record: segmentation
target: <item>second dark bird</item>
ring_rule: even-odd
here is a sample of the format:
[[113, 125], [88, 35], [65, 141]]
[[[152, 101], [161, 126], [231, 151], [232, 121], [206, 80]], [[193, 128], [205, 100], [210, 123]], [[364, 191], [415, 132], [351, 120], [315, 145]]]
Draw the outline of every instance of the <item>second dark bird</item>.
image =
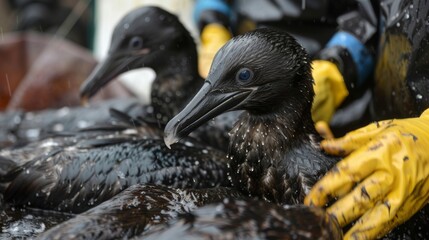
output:
[[261, 29], [235, 38], [226, 44], [216, 55], [210, 72], [202, 88], [184, 110], [171, 120], [165, 128], [165, 141], [168, 147], [208, 120], [224, 112], [234, 110], [246, 110], [235, 124], [231, 134], [228, 156], [229, 161], [228, 172], [231, 184], [251, 196], [259, 196], [276, 203], [301, 203], [313, 184], [339, 160], [328, 156], [320, 151], [319, 144], [320, 138], [315, 129], [311, 116], [311, 108], [314, 94], [309, 59], [303, 48], [288, 34], [269, 29]]
[[[148, 121], [154, 121], [163, 128], [167, 122], [183, 108], [202, 85], [204, 80], [200, 76], [198, 72], [198, 57], [194, 40], [190, 34], [176, 16], [158, 7], [143, 7], [134, 10], [127, 14], [116, 26], [113, 32], [108, 57], [98, 66], [81, 87], [81, 95], [82, 99], [88, 99], [118, 75], [133, 69], [146, 67], [151, 68], [155, 71], [156, 77], [151, 86], [151, 105], [146, 106], [148, 114], [143, 117]], [[219, 117], [194, 133], [193, 136], [214, 147], [226, 151], [227, 143], [229, 138], [227, 134], [238, 114], [230, 113]]]

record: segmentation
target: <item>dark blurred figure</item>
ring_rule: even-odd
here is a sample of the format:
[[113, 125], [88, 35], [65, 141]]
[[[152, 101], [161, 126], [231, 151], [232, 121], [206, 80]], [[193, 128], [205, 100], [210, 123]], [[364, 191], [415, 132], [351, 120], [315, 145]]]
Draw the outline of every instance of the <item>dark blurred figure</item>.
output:
[[[45, 33], [56, 34], [62, 25], [69, 16], [75, 17], [78, 19], [69, 32], [66, 32], [64, 37], [78, 44], [87, 48], [89, 47], [89, 38], [88, 34], [89, 18], [88, 16], [83, 18], [75, 15], [78, 14], [73, 12], [71, 7], [66, 6], [65, 1], [55, 0], [8, 0], [11, 9], [16, 11], [17, 17], [16, 25], [14, 26], [14, 30], [19, 31], [36, 31]], [[90, 2], [94, 0], [86, 0]]]

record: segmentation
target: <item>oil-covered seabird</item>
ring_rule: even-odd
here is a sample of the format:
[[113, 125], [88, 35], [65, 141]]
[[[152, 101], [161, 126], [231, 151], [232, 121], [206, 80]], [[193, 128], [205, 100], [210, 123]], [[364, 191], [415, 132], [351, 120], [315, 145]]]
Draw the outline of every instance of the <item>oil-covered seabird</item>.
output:
[[[308, 191], [319, 178], [339, 160], [324, 154], [319, 148], [320, 138], [315, 131], [310, 113], [313, 96], [312, 81], [308, 56], [289, 34], [273, 29], [259, 29], [234, 38], [221, 48], [215, 57], [209, 74], [203, 86], [190, 103], [166, 125], [164, 141], [168, 147], [177, 142], [204, 122], [225, 111], [241, 109], [246, 110], [235, 124], [232, 131], [228, 154], [228, 177], [232, 185], [250, 196], [260, 197], [271, 202], [283, 204], [301, 203]], [[411, 219], [388, 234], [386, 239], [409, 239], [429, 237], [429, 233], [425, 226], [429, 219], [424, 208]]]
[[[200, 76], [198, 72], [198, 57], [195, 43], [192, 37], [176, 16], [160, 8], [151, 6], [135, 9], [122, 18], [113, 31], [111, 43], [107, 58], [100, 64], [96, 68], [81, 86], [81, 96], [84, 100], [89, 98], [118, 75], [129, 70], [145, 67], [151, 68], [156, 72], [156, 77], [152, 84], [151, 91], [151, 105], [146, 107], [152, 112], [151, 117], [145, 116], [146, 120], [151, 118], [163, 127], [169, 120], [181, 110], [202, 85], [204, 80]], [[229, 139], [227, 133], [231, 128], [237, 114], [231, 113], [220, 117], [206, 125], [203, 129], [195, 132], [194, 136], [212, 146], [225, 150]], [[230, 114], [233, 114], [231, 119]]]
[[230, 134], [228, 176], [233, 186], [252, 196], [259, 196], [272, 202], [284, 204], [301, 203], [312, 185], [329, 169], [338, 161], [322, 153], [319, 147], [320, 138], [315, 129], [311, 116], [311, 108], [314, 92], [308, 55], [300, 45], [288, 34], [270, 29], [260, 29], [232, 39], [217, 53], [208, 76], [202, 88], [186, 107], [168, 123], [165, 129], [165, 143], [169, 146], [188, 134], [203, 123], [223, 112], [234, 110], [246, 110], [235, 124]]
[[107, 58], [101, 63], [96, 68], [81, 86], [81, 98], [85, 101], [121, 73], [134, 69], [145, 67], [152, 68], [156, 73], [156, 78], [152, 84], [151, 91], [151, 105], [153, 106], [155, 118], [165, 124], [170, 118], [179, 112], [189, 98], [189, 93], [195, 93], [202, 84], [202, 80], [198, 77], [196, 46], [192, 37], [176, 16], [160, 8], [151, 6], [138, 8], [125, 15], [117, 24], [113, 32], [110, 47]]

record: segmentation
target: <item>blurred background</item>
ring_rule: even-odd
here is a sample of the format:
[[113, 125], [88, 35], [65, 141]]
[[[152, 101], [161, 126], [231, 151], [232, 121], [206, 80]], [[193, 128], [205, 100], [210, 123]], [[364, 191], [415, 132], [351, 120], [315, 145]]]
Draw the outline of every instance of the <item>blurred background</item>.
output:
[[[0, 0], [0, 110], [11, 109], [37, 110], [54, 107], [79, 105], [77, 91], [79, 85], [91, 71], [97, 62], [106, 56], [114, 26], [126, 13], [135, 8], [145, 5], [153, 5], [162, 7], [167, 10], [176, 14], [193, 35], [197, 37], [197, 31], [192, 20], [193, 0], [111, 0], [107, 1], [97, 0]], [[104, 98], [128, 95], [127, 91], [140, 98], [144, 102], [148, 102], [151, 81], [155, 75], [151, 69], [140, 69], [125, 73], [119, 77], [121, 84], [113, 83], [112, 89], [106, 88], [99, 98]], [[53, 96], [63, 94], [68, 89], [71, 96], [64, 102], [52, 103]], [[56, 41], [48, 40], [37, 35], [21, 34], [22, 32], [39, 33], [55, 36]], [[66, 43], [56, 43], [60, 39], [66, 38]], [[62, 67], [56, 67], [51, 64], [57, 65], [62, 63]], [[46, 66], [52, 66], [48, 72]], [[52, 93], [56, 88], [58, 93]], [[38, 97], [33, 96], [36, 91]], [[51, 97], [42, 97], [49, 94]], [[50, 57], [45, 57], [51, 52]]]

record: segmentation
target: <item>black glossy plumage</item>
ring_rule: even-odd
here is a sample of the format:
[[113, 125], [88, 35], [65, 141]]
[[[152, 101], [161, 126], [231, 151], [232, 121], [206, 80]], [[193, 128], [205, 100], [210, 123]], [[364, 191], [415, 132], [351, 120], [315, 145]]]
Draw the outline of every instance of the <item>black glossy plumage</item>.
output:
[[192, 142], [187, 142], [170, 150], [164, 146], [162, 140], [142, 138], [137, 130], [127, 129], [121, 133], [113, 132], [109, 135], [104, 131], [96, 137], [92, 135], [88, 138], [80, 139], [76, 142], [67, 146], [52, 146], [44, 153], [11, 170], [7, 175], [1, 177], [6, 186], [4, 193], [5, 201], [24, 206], [70, 212], [82, 212], [114, 196], [124, 189], [137, 183], [165, 185], [183, 188], [204, 188], [227, 185], [226, 176], [226, 160], [223, 152], [199, 146], [194, 146]]
[[193, 210], [202, 205], [221, 201], [226, 197], [244, 198], [238, 192], [231, 189], [219, 188], [209, 189], [193, 189], [181, 190], [168, 187], [145, 185], [138, 184], [128, 188], [111, 199], [71, 219], [60, 224], [40, 235], [37, 239], [123, 239], [138, 235], [156, 225], [175, 218], [179, 215]]
[[[277, 203], [300, 203], [313, 184], [336, 163], [337, 159], [323, 154], [318, 147], [320, 139], [315, 130], [311, 117], [311, 106], [314, 93], [308, 56], [302, 47], [288, 34], [270, 29], [260, 29], [235, 38], [226, 44], [216, 55], [209, 75], [204, 86], [187, 107], [178, 115], [170, 121], [165, 130], [167, 144], [175, 142], [208, 119], [226, 111], [239, 109], [247, 111], [240, 116], [230, 134], [230, 144], [228, 152], [229, 164], [228, 176], [233, 186], [252, 196], [258, 196]], [[243, 68], [253, 72], [253, 78], [245, 82], [238, 80], [238, 74]]]
[[[141, 7], [130, 12], [117, 24], [114, 30], [108, 56], [94, 71], [83, 84], [81, 90], [81, 96], [85, 99], [90, 97], [119, 74], [137, 68], [148, 67], [153, 69], [156, 73], [156, 77], [151, 86], [151, 105], [153, 109], [153, 113], [145, 117], [148, 122], [150, 118], [163, 128], [172, 117], [179, 112], [203, 84], [203, 80], [199, 75], [198, 70], [196, 45], [192, 37], [176, 16], [158, 7]], [[232, 122], [229, 117], [221, 117], [204, 126], [204, 128], [194, 133], [193, 136], [210, 145], [223, 150], [227, 148], [228, 137], [227, 133], [232, 127]]]
[[342, 239], [341, 229], [336, 221], [329, 217], [326, 212], [318, 208], [308, 207], [301, 205], [295, 205], [284, 208], [277, 205], [255, 200], [245, 201], [230, 200], [226, 199], [223, 203], [207, 205], [193, 212], [181, 216], [180, 220], [174, 220], [168, 225], [163, 225], [157, 226], [145, 233], [139, 239], [216, 239], [220, 240], [235, 239]]

